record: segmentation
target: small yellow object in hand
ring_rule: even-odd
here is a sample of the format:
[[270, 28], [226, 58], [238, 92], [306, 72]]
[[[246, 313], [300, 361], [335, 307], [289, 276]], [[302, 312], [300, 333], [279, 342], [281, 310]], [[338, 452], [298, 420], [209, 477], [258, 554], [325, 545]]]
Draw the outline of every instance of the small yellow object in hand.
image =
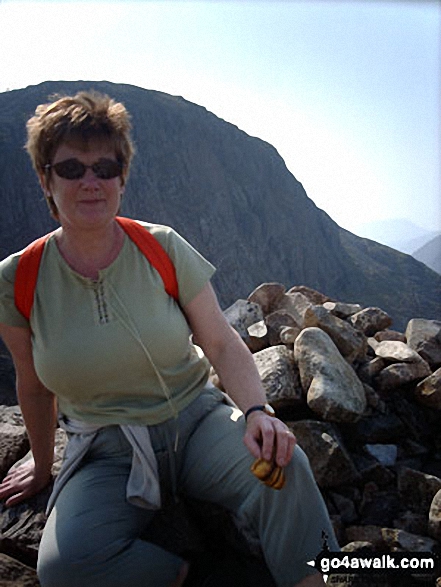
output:
[[267, 461], [259, 457], [251, 466], [251, 470], [254, 475], [265, 484], [270, 487], [277, 490], [282, 489], [285, 483], [285, 474], [283, 468], [272, 462]]

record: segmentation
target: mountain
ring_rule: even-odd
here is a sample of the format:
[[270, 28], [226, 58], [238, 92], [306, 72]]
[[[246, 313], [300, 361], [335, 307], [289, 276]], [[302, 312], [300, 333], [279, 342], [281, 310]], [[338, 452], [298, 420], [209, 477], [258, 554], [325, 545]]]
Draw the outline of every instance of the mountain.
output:
[[0, 94], [0, 200], [2, 208], [0, 219], [0, 256], [4, 257], [53, 227], [41, 192], [24, 149], [26, 121], [38, 105], [54, 93], [73, 93], [81, 89], [94, 89], [104, 92], [125, 103], [132, 115], [137, 153], [124, 196], [122, 214], [171, 225], [217, 266], [218, 270], [213, 280], [223, 308], [247, 294], [264, 281], [278, 281], [289, 287], [303, 284], [343, 301], [379, 306], [393, 316], [395, 328], [403, 329], [410, 318], [419, 317], [441, 319], [441, 277], [414, 258], [367, 239], [358, 237], [341, 228], [308, 197], [303, 187], [289, 171], [273, 146], [244, 132], [201, 107], [176, 96], [123, 84], [77, 81], [73, 82], [49, 82]]
[[393, 219], [378, 220], [359, 225], [356, 230], [356, 234], [362, 237], [371, 239], [407, 254], [411, 254], [438, 234], [436, 231], [430, 231], [417, 225], [409, 220], [404, 218], [395, 218]]
[[441, 233], [413, 253], [412, 256], [418, 260], [426, 264], [430, 268], [440, 274], [441, 274]]

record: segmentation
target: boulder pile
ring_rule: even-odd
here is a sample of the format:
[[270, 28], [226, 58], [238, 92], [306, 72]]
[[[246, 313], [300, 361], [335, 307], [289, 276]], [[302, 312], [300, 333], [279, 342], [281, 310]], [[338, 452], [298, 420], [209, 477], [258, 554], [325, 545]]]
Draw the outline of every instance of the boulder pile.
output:
[[[270, 403], [292, 430], [309, 458], [315, 477], [324, 497], [342, 549], [348, 552], [422, 552], [439, 554], [441, 542], [441, 320], [410, 319], [404, 333], [391, 330], [392, 319], [379, 308], [335, 301], [310, 288], [297, 286], [288, 290], [280, 283], [265, 283], [255, 289], [247, 299], [239, 300], [225, 311], [228, 321], [239, 333], [252, 352]], [[263, 566], [256, 565], [259, 552], [241, 536], [228, 516], [209, 505], [189, 502], [171, 508], [168, 530], [161, 543], [182, 554], [195, 553], [199, 559], [214, 557], [219, 568], [219, 556], [229, 557], [227, 545], [243, 555], [240, 572], [223, 579], [223, 585], [273, 585]], [[44, 509], [49, 489], [27, 503], [8, 509], [0, 504], [0, 586], [38, 586], [34, 570], [39, 540], [44, 523]], [[0, 398], [5, 404], [0, 410], [0, 479], [19, 458], [29, 458], [29, 445], [19, 410], [14, 399], [6, 401], [6, 388], [11, 386], [11, 366], [6, 355], [0, 355]], [[439, 569], [429, 574], [400, 576], [400, 585], [433, 585]], [[333, 585], [356, 585], [359, 576], [333, 574], [327, 582]], [[65, 442], [62, 431], [57, 431], [57, 456], [53, 471], [56, 476]], [[369, 585], [397, 585], [397, 578], [379, 577], [369, 579]], [[221, 578], [208, 582], [206, 577], [198, 582], [197, 577], [190, 585], [221, 585]], [[213, 371], [211, 380], [221, 388], [222, 383]], [[208, 554], [207, 541], [218, 550]], [[251, 568], [259, 573], [257, 581], [251, 578]], [[247, 566], [248, 556], [257, 557]]]

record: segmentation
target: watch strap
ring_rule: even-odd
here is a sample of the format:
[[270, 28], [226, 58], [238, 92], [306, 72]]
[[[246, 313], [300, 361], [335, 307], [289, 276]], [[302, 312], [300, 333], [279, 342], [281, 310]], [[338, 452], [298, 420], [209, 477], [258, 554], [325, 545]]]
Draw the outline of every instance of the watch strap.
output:
[[274, 414], [272, 408], [271, 409], [272, 411], [269, 410], [270, 406], [266, 404], [262, 404], [260, 405], [255, 405], [249, 408], [245, 413], [245, 420], [247, 420], [249, 415], [255, 411], [262, 411], [266, 413], [267, 415], [274, 416]]

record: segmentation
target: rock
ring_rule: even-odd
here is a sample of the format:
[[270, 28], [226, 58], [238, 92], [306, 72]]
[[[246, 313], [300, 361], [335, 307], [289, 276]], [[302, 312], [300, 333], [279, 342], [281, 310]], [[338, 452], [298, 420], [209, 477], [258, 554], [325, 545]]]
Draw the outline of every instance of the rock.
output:
[[378, 343], [375, 349], [376, 356], [391, 362], [398, 363], [402, 362], [407, 363], [415, 363], [424, 362], [420, 355], [406, 344], [399, 341], [383, 341]]
[[362, 381], [367, 383], [372, 384], [376, 376], [387, 366], [387, 362], [383, 359], [379, 357], [375, 357], [375, 358], [360, 365], [357, 370], [357, 374]]
[[2, 352], [0, 347], [0, 404], [9, 406], [17, 404], [17, 400], [15, 386], [15, 373], [12, 359], [6, 351]]
[[268, 334], [269, 344], [273, 346], [281, 344], [281, 331], [285, 328], [289, 327], [292, 328], [299, 334], [301, 330], [291, 313], [286, 310], [278, 310], [266, 316], [265, 323], [268, 329]]
[[334, 315], [340, 318], [345, 319], [354, 314], [362, 310], [362, 307], [358, 304], [350, 304], [338, 302], [326, 302], [322, 305], [326, 310], [330, 312]]
[[430, 367], [425, 361], [423, 361], [416, 363], [395, 363], [384, 368], [377, 376], [374, 380], [375, 387], [382, 391], [386, 391], [399, 388], [408, 384], [423, 379], [431, 374]]
[[379, 461], [382, 465], [387, 466], [391, 466], [395, 465], [397, 459], [398, 449], [397, 445], [389, 444], [366, 444], [365, 448], [369, 454]]
[[432, 368], [436, 369], [441, 366], [441, 321], [420, 319], [413, 319], [408, 322], [405, 334], [407, 339], [407, 344], [416, 351], [430, 364]]
[[368, 542], [373, 545], [374, 549], [377, 551], [381, 551], [385, 549], [386, 545], [382, 532], [382, 528], [380, 526], [372, 525], [366, 525], [364, 526], [351, 526], [346, 529], [346, 540], [349, 542], [359, 541]]
[[0, 425], [0, 478], [4, 477], [9, 469], [17, 460], [22, 458], [29, 450], [29, 442], [25, 427], [4, 423]]
[[367, 347], [367, 342], [366, 337], [343, 320], [333, 315], [322, 306], [312, 306], [305, 311], [304, 324], [305, 327], [318, 327], [328, 334], [342, 355], [350, 362], [354, 362], [357, 358], [361, 358], [365, 356]]
[[441, 367], [434, 372], [434, 373], [423, 380], [416, 386], [414, 396], [418, 402], [429, 407], [437, 410], [441, 410]]
[[50, 492], [50, 488], [47, 489], [30, 499], [16, 506], [7, 508], [2, 504], [0, 504], [0, 537], [1, 551], [6, 554], [21, 561], [31, 567], [35, 568], [37, 559], [38, 547], [40, 542], [43, 529], [46, 521], [45, 510], [47, 502]]
[[430, 536], [436, 540], [441, 541], [441, 488], [433, 498], [430, 508], [429, 512], [428, 531]]
[[366, 525], [370, 524], [375, 525], [391, 525], [400, 508], [400, 497], [397, 489], [388, 489], [380, 490], [374, 482], [365, 484], [362, 499], [359, 509], [362, 523]]
[[330, 487], [335, 487], [353, 482], [358, 476], [356, 469], [347, 451], [338, 436], [335, 429], [331, 424], [309, 420], [287, 423], [296, 436], [299, 444], [305, 452], [309, 459], [313, 473], [318, 485], [323, 488]]
[[299, 293], [301, 294], [314, 305], [321, 305], [327, 302], [332, 302], [333, 300], [324, 294], [304, 285], [299, 286], [294, 286], [288, 290], [288, 294], [295, 294]]
[[374, 338], [379, 342], [386, 341], [399, 341], [405, 343], [407, 342], [405, 334], [393, 330], [385, 329], [374, 334]]
[[268, 402], [272, 404], [275, 409], [282, 407], [287, 403], [299, 402], [303, 397], [298, 368], [294, 360], [293, 353], [283, 345], [278, 345], [258, 352], [253, 355], [255, 362], [265, 390]]
[[259, 305], [245, 300], [237, 300], [236, 302], [224, 311], [224, 315], [229, 323], [240, 335], [243, 339], [248, 339], [248, 332], [247, 330], [251, 325], [263, 320], [263, 314]]
[[336, 422], [353, 422], [359, 419], [366, 409], [366, 399], [363, 386], [350, 365], [343, 359], [338, 350], [328, 335], [319, 328], [307, 328], [301, 332], [294, 345], [294, 355], [299, 367], [301, 382], [304, 389], [307, 393], [307, 403], [312, 410], [326, 420]]
[[434, 552], [437, 546], [437, 542], [428, 537], [412, 534], [399, 529], [387, 528], [382, 528], [382, 535], [387, 546], [390, 548], [391, 552]]
[[372, 415], [361, 418], [358, 422], [348, 425], [346, 429], [351, 438], [355, 438], [360, 444], [394, 444], [407, 433], [406, 427], [402, 420], [394, 413], [375, 413]]
[[246, 344], [253, 354], [254, 353], [267, 348], [270, 344], [267, 327], [263, 319], [258, 322], [253, 324], [247, 328], [248, 336], [246, 340]]
[[281, 299], [284, 295], [286, 291], [285, 286], [279, 283], [263, 283], [254, 290], [248, 297], [248, 301], [257, 304], [261, 307], [264, 316], [271, 313], [276, 310]]
[[358, 518], [358, 516], [354, 502], [349, 498], [341, 494], [333, 492], [330, 492], [330, 496], [333, 501], [341, 519], [344, 524], [351, 524], [355, 523]]
[[284, 327], [280, 332], [280, 339], [283, 344], [293, 349], [294, 343], [301, 331], [295, 327]]
[[308, 308], [312, 306], [312, 303], [302, 294], [298, 292], [288, 293], [281, 298], [277, 307], [277, 310], [284, 310], [291, 314], [297, 325], [302, 328], [304, 327], [304, 319], [305, 313]]
[[39, 587], [39, 582], [37, 578], [36, 571], [32, 568], [4, 554], [0, 554], [0, 569], [1, 573], [0, 582], [1, 587]]
[[353, 315], [349, 318], [349, 322], [356, 328], [362, 331], [367, 336], [372, 336], [377, 332], [388, 328], [392, 323], [391, 317], [385, 312], [379, 308], [373, 307], [368, 307]]
[[[412, 534], [424, 535], [428, 535], [428, 523], [427, 516], [413, 512], [407, 511], [394, 520], [393, 525], [394, 528], [403, 530]], [[431, 537], [435, 538], [434, 536]]]
[[431, 475], [405, 467], [401, 467], [398, 472], [398, 477], [397, 481], [398, 489], [402, 497], [403, 502], [408, 510], [427, 516], [433, 499], [437, 492], [441, 490], [441, 479]]

